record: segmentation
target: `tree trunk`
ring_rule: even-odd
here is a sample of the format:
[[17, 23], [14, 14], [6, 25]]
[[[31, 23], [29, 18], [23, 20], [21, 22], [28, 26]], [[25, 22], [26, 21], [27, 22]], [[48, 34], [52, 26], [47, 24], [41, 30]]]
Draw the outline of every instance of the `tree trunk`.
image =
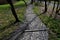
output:
[[55, 0], [54, 3], [52, 11], [52, 15], [51, 13], [50, 16], [51, 18], [54, 11], [55, 5]]
[[44, 13], [47, 12], [47, 1], [45, 0], [45, 9]]
[[[59, 13], [60, 9], [60, 7], [58, 11]], [[60, 15], [60, 13], [57, 14]]]
[[6, 1], [10, 4], [12, 13], [16, 20], [16, 22], [19, 22], [19, 20], [15, 11], [14, 7], [12, 3], [12, 0], [8, 0]]
[[59, 3], [59, 0], [57, 4], [55, 15], [54, 17], [55, 19], [58, 13]]
[[31, 4], [33, 4], [33, 1], [35, 0], [31, 0]]

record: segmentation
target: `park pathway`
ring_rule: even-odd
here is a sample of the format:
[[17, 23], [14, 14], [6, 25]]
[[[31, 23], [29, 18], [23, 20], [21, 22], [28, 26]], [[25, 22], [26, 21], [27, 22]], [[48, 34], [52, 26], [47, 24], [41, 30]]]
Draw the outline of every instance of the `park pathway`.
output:
[[[31, 31], [35, 30], [33, 31], [37, 30], [39, 30], [35, 32], [28, 32], [22, 33], [24, 34], [17, 39], [18, 40], [48, 40], [48, 31], [44, 31], [46, 29], [48, 29], [46, 27], [38, 17], [35, 17], [38, 15], [34, 14], [33, 9], [34, 5], [31, 4], [27, 6], [26, 13], [25, 12], [26, 19], [28, 22], [32, 20], [34, 18], [36, 19], [32, 21], [31, 24], [28, 25], [28, 29], [25, 31], [31, 30]], [[44, 30], [43, 31], [39, 31], [40, 30]]]

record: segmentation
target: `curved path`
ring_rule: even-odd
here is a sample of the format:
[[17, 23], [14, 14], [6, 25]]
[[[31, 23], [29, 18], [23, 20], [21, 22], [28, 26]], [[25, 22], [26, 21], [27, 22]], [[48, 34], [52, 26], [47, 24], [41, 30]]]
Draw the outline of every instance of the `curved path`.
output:
[[[25, 31], [29, 31], [30, 30], [30, 32], [25, 32], [22, 36], [19, 36], [21, 37], [15, 40], [48, 40], [48, 31], [40, 31], [39, 30], [44, 30], [47, 29], [46, 27], [38, 17], [36, 17], [38, 15], [34, 14], [33, 9], [34, 6], [32, 5], [28, 5], [26, 10], [26, 14], [25, 12], [26, 19], [28, 22], [32, 20], [35, 16], [36, 18], [35, 19], [32, 23], [31, 21], [31, 24], [28, 25], [28, 29]], [[35, 33], [33, 30], [38, 30]], [[32, 31], [33, 31], [32, 33], [31, 31]]]

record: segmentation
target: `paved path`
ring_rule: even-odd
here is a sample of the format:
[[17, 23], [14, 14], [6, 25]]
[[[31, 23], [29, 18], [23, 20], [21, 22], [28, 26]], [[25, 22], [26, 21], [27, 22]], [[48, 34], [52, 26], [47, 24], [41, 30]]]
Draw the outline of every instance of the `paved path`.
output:
[[[36, 17], [35, 20], [32, 22], [31, 23], [31, 25], [30, 23], [27, 30], [42, 30], [46, 29], [46, 27], [41, 21], [38, 17], [37, 18], [36, 16], [38, 15], [34, 14], [33, 9], [34, 6], [32, 5], [28, 5], [30, 6], [27, 6], [26, 12], [25, 17], [26, 15], [26, 19], [28, 22], [32, 20], [35, 16]], [[21, 37], [16, 40], [48, 40], [48, 31], [37, 31], [35, 32], [26, 32], [21, 36], [19, 36]]]

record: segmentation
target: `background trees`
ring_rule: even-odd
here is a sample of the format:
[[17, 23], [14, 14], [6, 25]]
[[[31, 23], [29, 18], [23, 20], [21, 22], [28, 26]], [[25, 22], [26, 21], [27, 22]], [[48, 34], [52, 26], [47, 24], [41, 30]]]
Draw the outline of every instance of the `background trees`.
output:
[[[51, 14], [48, 16], [53, 17], [54, 19], [56, 19], [59, 13], [60, 14], [59, 12], [60, 10], [59, 9], [60, 9], [60, 0], [44, 0], [45, 3], [45, 6], [44, 7], [45, 7], [45, 11], [44, 11], [44, 14], [46, 14], [47, 10], [48, 10], [49, 5], [51, 5], [52, 4], [53, 8], [49, 8], [49, 9], [52, 9], [52, 12], [49, 11]], [[48, 4], [47, 2], [49, 2], [49, 5]], [[52, 16], [53, 14], [54, 16]], [[42, 1], [41, 1], [42, 2]], [[53, 2], [53, 3], [52, 3]], [[50, 4], [51, 3], [51, 4]], [[49, 14], [49, 13], [48, 14]]]

